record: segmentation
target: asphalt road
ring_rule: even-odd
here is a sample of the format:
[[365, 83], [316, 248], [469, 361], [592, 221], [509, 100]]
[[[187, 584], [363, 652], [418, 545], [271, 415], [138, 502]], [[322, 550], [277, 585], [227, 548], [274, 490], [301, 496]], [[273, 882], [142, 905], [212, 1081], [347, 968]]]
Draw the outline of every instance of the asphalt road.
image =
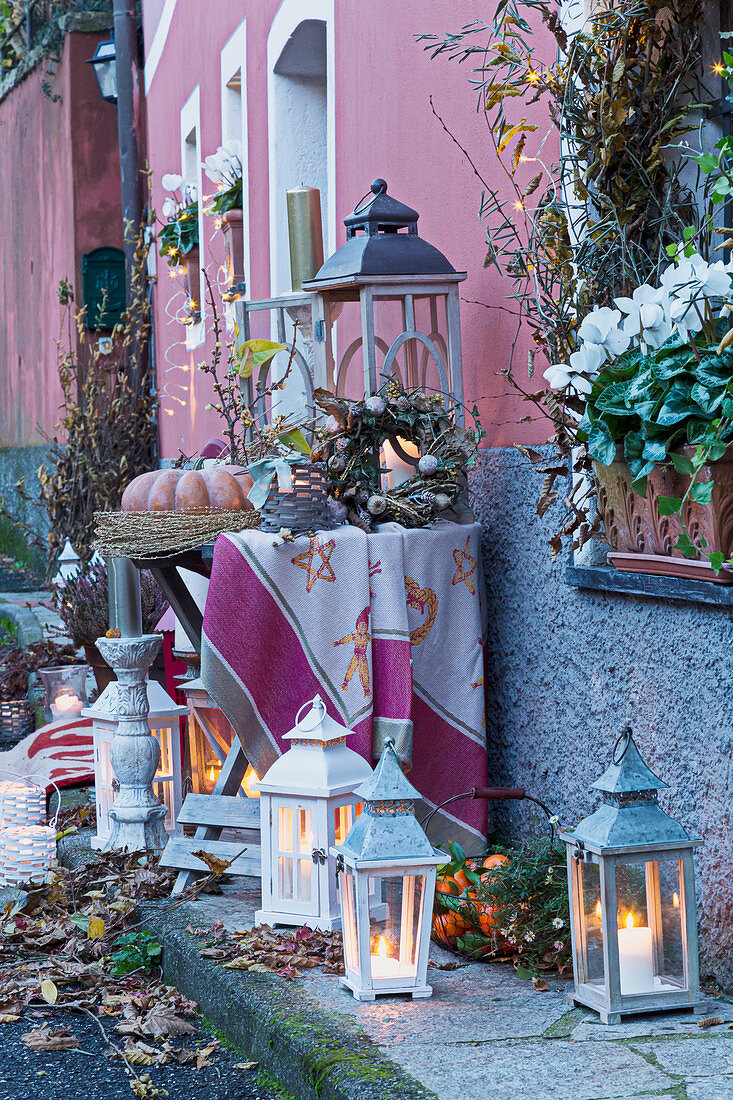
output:
[[[121, 1061], [105, 1057], [106, 1044], [101, 1032], [92, 1020], [74, 1013], [49, 1010], [37, 1015], [27, 1012], [18, 1022], [0, 1025], [0, 1100], [74, 1100], [78, 1096], [88, 1100], [134, 1100], [129, 1077]], [[258, 1081], [258, 1069], [244, 1070], [236, 1066], [249, 1060], [237, 1050], [221, 1047], [212, 1056], [213, 1065], [198, 1070], [194, 1065], [172, 1065], [135, 1068], [138, 1075], [149, 1074], [153, 1087], [168, 1090], [170, 1100], [181, 1100], [199, 1097], [206, 1100], [279, 1100], [284, 1095], [274, 1086], [263, 1087]], [[27, 1049], [20, 1036], [38, 1025], [54, 1028], [64, 1027], [79, 1039], [80, 1050], [37, 1052]], [[206, 1046], [214, 1036], [200, 1025], [196, 1035], [189, 1035], [173, 1045], [194, 1049]], [[111, 1041], [124, 1045], [112, 1028], [113, 1021], [103, 1019]]]

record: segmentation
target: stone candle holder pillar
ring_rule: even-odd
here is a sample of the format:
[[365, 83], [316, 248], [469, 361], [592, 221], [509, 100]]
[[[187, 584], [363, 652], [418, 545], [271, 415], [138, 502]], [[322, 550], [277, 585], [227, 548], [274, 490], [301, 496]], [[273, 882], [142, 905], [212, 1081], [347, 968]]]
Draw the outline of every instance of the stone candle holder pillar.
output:
[[137, 637], [113, 639], [101, 638], [96, 643], [103, 657], [113, 669], [118, 679], [117, 702], [116, 710], [118, 722], [111, 749], [112, 771], [119, 786], [109, 815], [113, 822], [111, 833], [104, 850], [120, 850], [163, 849], [167, 839], [164, 827], [166, 808], [155, 795], [152, 784], [160, 759], [160, 747], [151, 732], [147, 719], [149, 708], [146, 686], [146, 674], [161, 643], [161, 635], [154, 634]]

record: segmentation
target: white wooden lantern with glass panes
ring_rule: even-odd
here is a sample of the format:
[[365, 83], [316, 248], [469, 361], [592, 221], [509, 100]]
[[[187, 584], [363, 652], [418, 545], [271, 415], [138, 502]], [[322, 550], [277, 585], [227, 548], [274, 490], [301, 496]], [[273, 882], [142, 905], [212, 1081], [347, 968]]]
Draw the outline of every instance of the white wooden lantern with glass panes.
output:
[[[147, 680], [147, 692], [149, 705], [148, 724], [160, 747], [160, 760], [153, 782], [155, 793], [166, 807], [165, 827], [168, 834], [179, 834], [182, 830], [176, 824], [182, 800], [182, 768], [179, 718], [189, 712], [187, 707], [177, 705], [160, 684], [154, 680]], [[111, 765], [111, 745], [117, 729], [117, 681], [112, 681], [93, 704], [82, 711], [82, 715], [93, 719], [97, 832], [91, 843], [95, 850], [104, 850], [112, 833], [112, 821], [109, 814], [114, 799], [116, 784]]]
[[663, 812], [657, 801], [657, 790], [668, 786], [645, 765], [634, 742], [631, 730], [626, 728], [616, 742], [611, 765], [593, 786], [604, 794], [601, 808], [578, 824], [574, 831], [560, 834], [567, 847], [575, 986], [569, 1002], [593, 1008], [605, 1024], [617, 1024], [625, 1014], [687, 1009], [701, 1013], [706, 1007], [699, 990], [697, 924], [692, 850], [703, 841], [690, 837], [682, 826]]
[[262, 878], [262, 909], [256, 913], [256, 923], [301, 925], [328, 931], [341, 926], [333, 857], [329, 857], [330, 848], [344, 840], [361, 808], [361, 801], [354, 792], [373, 773], [368, 763], [346, 745], [345, 739], [352, 732], [330, 717], [319, 695], [299, 710], [293, 729], [284, 736], [291, 744], [255, 786], [260, 790]]
[[445, 854], [434, 850], [414, 814], [415, 801], [421, 796], [405, 777], [390, 738], [372, 777], [355, 792], [363, 802], [363, 810], [343, 843], [333, 848], [339, 881], [345, 972], [340, 984], [351, 990], [356, 1000], [373, 1001], [377, 995], [403, 993], [418, 999], [431, 996], [432, 990], [426, 980], [437, 865], [446, 862]]

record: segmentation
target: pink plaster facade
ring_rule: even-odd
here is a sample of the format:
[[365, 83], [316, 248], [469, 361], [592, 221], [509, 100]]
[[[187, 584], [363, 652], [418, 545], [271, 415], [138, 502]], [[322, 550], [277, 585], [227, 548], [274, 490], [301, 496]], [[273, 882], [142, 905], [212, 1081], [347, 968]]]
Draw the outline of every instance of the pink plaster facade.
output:
[[[464, 383], [467, 404], [478, 403], [491, 446], [542, 438], [542, 429], [517, 423], [527, 412], [495, 372], [505, 367], [507, 350], [515, 337], [516, 320], [503, 310], [487, 309], [486, 304], [503, 302], [506, 290], [494, 271], [484, 267], [485, 237], [478, 215], [481, 183], [431, 110], [430, 99], [457, 139], [473, 153], [483, 173], [496, 173], [467, 70], [443, 58], [431, 61], [415, 35], [456, 29], [485, 15], [484, 8], [473, 0], [372, 0], [367, 6], [352, 0], [242, 0], [226, 5], [194, 4], [183, 0], [143, 0], [149, 159], [153, 174], [153, 204], [160, 211], [165, 196], [160, 183], [163, 173], [181, 171], [181, 109], [199, 89], [201, 157], [213, 153], [222, 140], [221, 52], [236, 30], [246, 23], [246, 98], [251, 272], [249, 298], [267, 298], [276, 289], [272, 285], [268, 133], [273, 124], [273, 104], [268, 101], [268, 38], [274, 23], [319, 18], [331, 7], [332, 147], [329, 182], [335, 202], [337, 246], [345, 240], [343, 221], [377, 175], [388, 180], [390, 194], [420, 211], [419, 233], [444, 252], [457, 269], [469, 272], [461, 289]], [[161, 403], [161, 455], [195, 454], [210, 437], [222, 434], [217, 415], [204, 409], [212, 394], [196, 365], [211, 352], [211, 340], [192, 350], [185, 349], [185, 331], [175, 314], [185, 303], [180, 280], [171, 279], [165, 264], [158, 258], [158, 282], [155, 290], [156, 356]], [[207, 217], [202, 253], [213, 281], [223, 258], [223, 241]]]
[[[114, 106], [101, 101], [91, 66], [86, 64], [102, 35], [76, 32], [66, 36], [54, 74], [48, 73], [48, 63], [34, 70], [0, 101], [0, 148], [13, 154], [0, 157], [0, 317], [0, 447], [14, 447], [40, 443], [58, 421], [60, 396], [56, 365], [62, 313], [57, 294], [58, 283], [65, 277], [72, 284], [77, 302], [81, 302], [81, 254], [103, 245], [121, 247], [121, 210], [116, 115]], [[43, 95], [41, 79], [50, 81], [50, 95]]]

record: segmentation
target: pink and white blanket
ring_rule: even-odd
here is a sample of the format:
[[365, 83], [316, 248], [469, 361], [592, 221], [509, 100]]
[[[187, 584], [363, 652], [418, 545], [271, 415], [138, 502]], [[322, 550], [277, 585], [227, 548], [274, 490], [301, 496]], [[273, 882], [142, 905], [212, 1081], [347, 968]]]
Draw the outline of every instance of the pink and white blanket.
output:
[[[201, 674], [210, 693], [234, 726], [255, 771], [261, 776], [287, 746], [281, 736], [292, 728], [297, 710], [319, 692], [334, 718], [353, 730], [352, 747], [371, 762], [378, 757], [386, 737], [392, 736], [403, 759], [410, 765], [410, 778], [430, 807], [487, 781], [486, 738], [484, 703], [484, 600], [479, 562], [480, 525], [443, 522], [430, 529], [409, 530], [390, 522], [371, 535], [349, 526], [284, 543], [259, 530], [219, 536], [217, 541], [204, 619]], [[430, 828], [433, 841], [455, 837], [476, 851], [486, 834], [486, 802], [469, 801], [453, 804]]]

